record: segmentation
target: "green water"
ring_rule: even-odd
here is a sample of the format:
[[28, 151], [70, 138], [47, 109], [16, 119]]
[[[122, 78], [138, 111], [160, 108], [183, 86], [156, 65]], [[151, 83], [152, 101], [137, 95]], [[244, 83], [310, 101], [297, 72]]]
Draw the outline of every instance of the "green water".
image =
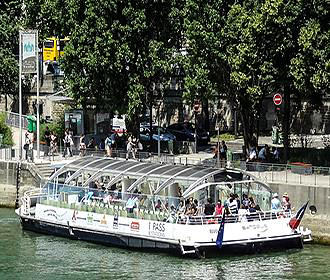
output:
[[81, 241], [72, 241], [67, 239], [37, 234], [21, 230], [20, 223], [13, 210], [0, 208], [0, 280], [13, 279], [32, 280], [43, 279], [47, 280], [54, 279], [86, 279], [90, 280], [97, 279], [150, 279], [154, 280], [161, 279], [228, 279], [232, 280], [246, 279], [330, 279], [330, 247], [311, 245], [305, 246], [304, 250], [298, 250], [249, 256], [198, 260], [188, 259], [160, 254], [144, 253], [96, 245]]

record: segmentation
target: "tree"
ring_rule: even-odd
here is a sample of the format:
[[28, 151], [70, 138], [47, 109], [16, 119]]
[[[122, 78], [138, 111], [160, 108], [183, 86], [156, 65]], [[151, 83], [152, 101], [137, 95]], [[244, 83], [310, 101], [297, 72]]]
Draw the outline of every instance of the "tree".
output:
[[0, 85], [1, 83], [0, 92], [0, 98], [5, 95], [5, 102], [6, 112], [8, 109], [7, 95], [15, 99], [18, 95], [18, 85], [19, 69], [18, 64], [19, 42], [18, 44], [19, 36], [19, 31], [21, 20], [21, 9], [22, 1], [16, 0], [10, 1], [0, 1], [0, 36], [1, 40], [0, 57]]

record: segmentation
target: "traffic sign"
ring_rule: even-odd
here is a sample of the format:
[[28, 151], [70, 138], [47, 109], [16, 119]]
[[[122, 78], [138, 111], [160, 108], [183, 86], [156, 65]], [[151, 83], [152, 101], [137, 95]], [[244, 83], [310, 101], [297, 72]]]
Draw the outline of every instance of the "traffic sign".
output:
[[274, 93], [273, 100], [274, 104], [278, 106], [282, 104], [282, 95], [278, 93], [276, 93], [275, 95]]

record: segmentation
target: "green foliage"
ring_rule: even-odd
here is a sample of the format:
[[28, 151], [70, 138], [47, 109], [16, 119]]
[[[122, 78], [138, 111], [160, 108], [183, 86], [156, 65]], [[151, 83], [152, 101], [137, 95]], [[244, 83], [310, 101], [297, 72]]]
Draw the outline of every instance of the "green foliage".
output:
[[12, 97], [16, 96], [18, 93], [18, 70], [19, 70], [17, 61], [18, 53], [18, 45], [20, 23], [21, 9], [21, 5], [23, 1], [15, 0], [9, 1], [0, 1], [0, 36], [1, 40], [0, 57], [0, 95], [8, 95]]
[[6, 121], [5, 123], [6, 118], [6, 114], [4, 113], [0, 113], [0, 134], [3, 134], [3, 140], [2, 145], [6, 145], [11, 146], [13, 145], [12, 132], [10, 127], [6, 125]]
[[45, 139], [44, 135], [47, 125], [48, 127], [50, 132], [54, 133], [57, 138], [57, 141], [61, 140], [59, 139], [64, 139], [65, 126], [64, 115], [65, 114], [61, 115], [60, 116], [60, 117], [54, 120], [50, 123], [42, 123], [40, 126], [40, 139], [41, 141], [45, 141]]
[[[231, 141], [236, 139], [236, 136], [232, 134], [228, 133], [224, 133], [219, 135], [219, 141]], [[212, 137], [211, 135], [211, 139], [210, 142], [217, 142], [218, 140], [218, 135], [213, 135]]]

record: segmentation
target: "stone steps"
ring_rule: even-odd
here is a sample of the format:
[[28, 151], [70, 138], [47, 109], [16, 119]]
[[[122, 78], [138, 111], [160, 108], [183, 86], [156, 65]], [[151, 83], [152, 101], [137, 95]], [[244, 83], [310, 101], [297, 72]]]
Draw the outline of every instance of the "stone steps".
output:
[[36, 163], [35, 165], [39, 172], [39, 173], [43, 179], [45, 179], [49, 178], [54, 171], [54, 169], [55, 168], [51, 167], [51, 164], [47, 162], [48, 163]]

